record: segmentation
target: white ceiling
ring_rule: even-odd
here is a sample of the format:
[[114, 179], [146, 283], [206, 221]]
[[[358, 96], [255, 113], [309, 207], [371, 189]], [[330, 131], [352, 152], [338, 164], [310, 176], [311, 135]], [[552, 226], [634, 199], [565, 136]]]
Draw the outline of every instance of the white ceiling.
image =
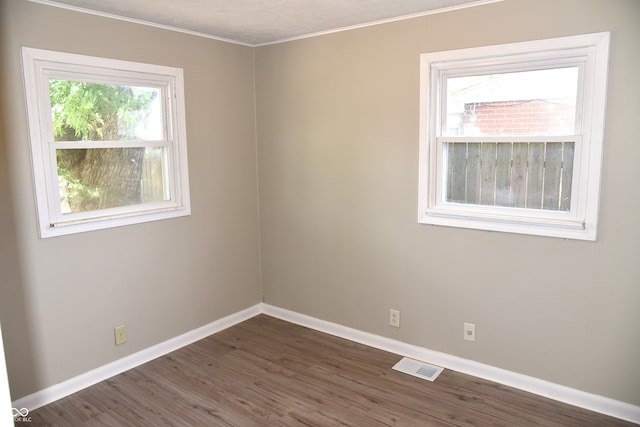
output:
[[398, 19], [500, 0], [31, 0], [41, 3], [138, 21], [253, 46], [266, 44], [354, 27]]

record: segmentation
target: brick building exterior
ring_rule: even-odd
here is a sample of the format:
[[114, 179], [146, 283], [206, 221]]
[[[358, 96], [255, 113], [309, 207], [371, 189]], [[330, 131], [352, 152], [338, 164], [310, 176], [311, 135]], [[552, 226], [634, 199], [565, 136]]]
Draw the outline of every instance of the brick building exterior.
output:
[[526, 100], [524, 101], [503, 101], [468, 103], [464, 104], [463, 123], [466, 135], [512, 135], [517, 134], [532, 135], [561, 134], [573, 134], [574, 128], [575, 106], [568, 102], [543, 100]]

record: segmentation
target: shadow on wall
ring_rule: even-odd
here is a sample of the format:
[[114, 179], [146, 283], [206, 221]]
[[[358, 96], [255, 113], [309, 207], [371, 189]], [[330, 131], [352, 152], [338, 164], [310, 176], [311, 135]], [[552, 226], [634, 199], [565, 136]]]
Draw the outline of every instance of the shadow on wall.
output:
[[[12, 193], [11, 189], [8, 150], [9, 132], [6, 126], [8, 109], [5, 85], [7, 81], [4, 68], [0, 66], [0, 321], [2, 327], [3, 340], [12, 401], [37, 391], [38, 368], [35, 364], [33, 349], [33, 331], [29, 317], [29, 310], [20, 262], [19, 249], [16, 232]], [[5, 58], [6, 53], [0, 44], [0, 58]]]

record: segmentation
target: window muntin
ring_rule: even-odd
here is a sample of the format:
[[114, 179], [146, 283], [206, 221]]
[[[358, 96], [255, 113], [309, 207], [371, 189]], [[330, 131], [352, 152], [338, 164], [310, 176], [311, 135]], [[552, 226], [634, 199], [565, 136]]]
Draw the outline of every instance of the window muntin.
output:
[[[166, 91], [164, 87], [156, 87], [108, 84], [81, 80], [85, 75], [79, 74], [73, 79], [48, 78], [53, 134], [53, 140], [49, 142], [55, 148], [56, 158], [55, 170], [60, 192], [60, 213], [64, 221], [72, 213], [95, 211], [150, 203], [171, 202], [170, 170], [168, 166], [169, 142], [165, 137]], [[130, 142], [125, 147], [120, 141]]]
[[[578, 134], [579, 120], [576, 113], [580, 75], [583, 71], [581, 64], [566, 67], [543, 68], [525, 71], [513, 71], [467, 74], [461, 76], [442, 71], [439, 97], [443, 100], [442, 128], [440, 141], [443, 145], [445, 201], [451, 203], [565, 211], [570, 211], [574, 153], [576, 141], [580, 138]], [[536, 142], [526, 138], [517, 142], [512, 140], [494, 140], [495, 136], [540, 136]], [[483, 140], [446, 140], [447, 136], [483, 137]], [[572, 136], [567, 141], [557, 137]]]
[[[422, 55], [419, 223], [594, 240], [597, 217], [608, 46], [608, 33], [435, 53]], [[521, 115], [525, 106], [538, 113]]]
[[181, 216], [190, 214], [189, 202], [182, 69], [23, 48], [25, 79], [31, 136], [32, 157], [41, 237], [46, 237]]

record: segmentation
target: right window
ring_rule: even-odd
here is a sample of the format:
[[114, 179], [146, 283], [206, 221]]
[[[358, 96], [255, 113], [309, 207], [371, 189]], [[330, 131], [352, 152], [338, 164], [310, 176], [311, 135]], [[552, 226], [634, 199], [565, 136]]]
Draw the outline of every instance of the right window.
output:
[[421, 54], [419, 223], [589, 240], [596, 240], [609, 46], [609, 32], [530, 42]]

